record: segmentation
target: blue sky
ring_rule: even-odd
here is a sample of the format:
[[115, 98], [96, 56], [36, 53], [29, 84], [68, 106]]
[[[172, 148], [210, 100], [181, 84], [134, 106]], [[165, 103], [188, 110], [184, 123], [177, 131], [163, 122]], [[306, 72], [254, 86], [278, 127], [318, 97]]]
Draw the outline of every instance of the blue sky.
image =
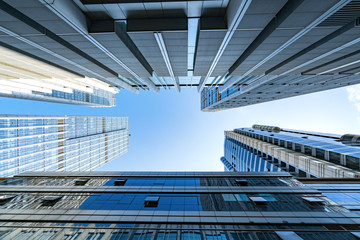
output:
[[222, 171], [223, 167], [219, 159], [223, 153], [223, 131], [241, 127], [248, 127], [255, 123], [280, 126], [279, 127], [341, 134], [348, 133], [360, 134], [360, 84], [349, 88], [343, 88], [321, 92], [255, 105], [229, 110], [211, 113], [201, 112], [199, 96], [195, 88], [182, 88], [180, 95], [174, 90], [161, 90], [159, 94], [141, 91], [139, 95], [123, 90], [117, 95], [117, 106], [112, 108], [98, 108], [6, 98], [0, 98], [0, 108], [2, 114], [69, 115], [110, 116], [128, 116], [131, 134], [129, 152], [98, 169], [98, 170], [125, 171]]

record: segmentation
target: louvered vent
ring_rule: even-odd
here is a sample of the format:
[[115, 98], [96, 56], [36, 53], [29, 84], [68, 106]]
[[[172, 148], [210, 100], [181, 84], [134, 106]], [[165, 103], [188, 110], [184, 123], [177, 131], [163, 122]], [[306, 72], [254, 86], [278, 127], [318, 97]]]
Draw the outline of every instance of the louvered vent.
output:
[[342, 26], [348, 23], [353, 20], [357, 19], [356, 25], [359, 25], [360, 9], [360, 0], [353, 0], [345, 6], [336, 12], [324, 21], [318, 25], [321, 26]]

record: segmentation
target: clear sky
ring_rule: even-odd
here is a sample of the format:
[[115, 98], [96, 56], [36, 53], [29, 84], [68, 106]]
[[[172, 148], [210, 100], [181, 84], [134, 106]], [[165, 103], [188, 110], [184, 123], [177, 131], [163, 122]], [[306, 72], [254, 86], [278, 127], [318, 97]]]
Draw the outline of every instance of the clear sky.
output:
[[218, 112], [201, 112], [199, 95], [196, 88], [182, 88], [180, 95], [174, 90], [161, 90], [159, 94], [148, 91], [141, 91], [139, 95], [123, 90], [117, 95], [117, 106], [112, 108], [98, 108], [6, 98], [0, 98], [0, 108], [2, 114], [69, 115], [110, 116], [128, 116], [131, 134], [129, 152], [98, 169], [98, 170], [127, 171], [223, 171], [223, 166], [219, 159], [223, 153], [224, 130], [229, 130], [241, 127], [248, 127], [255, 123], [269, 125], [275, 125], [280, 127], [341, 134], [348, 133], [360, 134], [360, 84], [347, 88], [343, 88], [315, 93], [281, 100]]

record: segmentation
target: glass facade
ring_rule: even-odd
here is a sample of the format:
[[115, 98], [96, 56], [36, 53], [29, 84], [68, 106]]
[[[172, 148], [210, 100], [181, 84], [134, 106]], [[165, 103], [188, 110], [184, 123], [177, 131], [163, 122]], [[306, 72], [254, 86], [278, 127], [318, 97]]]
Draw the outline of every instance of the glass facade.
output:
[[253, 171], [257, 172], [268, 171], [281, 171], [281, 168], [277, 167], [272, 161], [272, 160], [263, 155], [255, 149], [234, 139], [227, 137], [225, 140], [224, 153], [224, 157], [230, 163], [231, 167], [227, 167], [226, 171], [227, 170], [231, 172], [232, 168], [238, 171]]
[[0, 177], [7, 177], [27, 171], [85, 171], [92, 170], [121, 155], [127, 152], [129, 135], [128, 128], [128, 118], [124, 117], [89, 117], [81, 116], [77, 117], [45, 116], [13, 116], [2, 115], [0, 118]]
[[357, 178], [352, 181], [333, 181], [326, 179], [316, 179], [316, 181], [310, 181], [302, 180], [304, 184], [310, 187], [321, 190], [323, 195], [330, 199], [330, 200], [343, 207], [353, 212], [360, 213], [360, 182]]
[[31, 91], [27, 93], [13, 91], [10, 93], [6, 93], [0, 92], [0, 96], [26, 99], [42, 101], [56, 102], [72, 104], [80, 105], [99, 106], [111, 107], [116, 105], [115, 93], [101, 89], [93, 88], [91, 93], [79, 90], [74, 89], [70, 92], [61, 91], [55, 90], [50, 91], [52, 92], [45, 92]]
[[[284, 238], [284, 235], [306, 239], [355, 239], [360, 230], [359, 226], [360, 214], [352, 212], [318, 190], [308, 187], [294, 179], [289, 174], [282, 172], [271, 173], [257, 172], [195, 172], [182, 173], [178, 172], [75, 172], [69, 173], [63, 172], [28, 172], [0, 182], [0, 239], [77, 239], [164, 240], [188, 240], [297, 239], [295, 238]], [[79, 182], [83, 183], [80, 187]]]
[[285, 171], [289, 172], [295, 176], [306, 177], [360, 177], [360, 148], [351, 142], [347, 141], [342, 141], [342, 137], [338, 135], [285, 129], [281, 129], [277, 127], [259, 125], [255, 125], [251, 128], [241, 128], [225, 132], [225, 144], [224, 157], [227, 161], [221, 160], [227, 166], [226, 170], [231, 171], [234, 169], [238, 171]]

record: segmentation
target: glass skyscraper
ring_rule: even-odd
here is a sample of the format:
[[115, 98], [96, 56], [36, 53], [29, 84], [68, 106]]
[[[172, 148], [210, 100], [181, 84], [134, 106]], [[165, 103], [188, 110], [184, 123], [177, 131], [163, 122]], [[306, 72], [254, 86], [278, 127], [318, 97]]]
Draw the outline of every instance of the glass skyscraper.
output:
[[305, 177], [336, 178], [355, 178], [360, 177], [360, 136], [350, 134], [340, 135], [279, 128], [279, 127], [259, 125], [255, 125], [251, 128], [239, 128], [232, 131], [225, 131], [225, 136], [224, 155], [221, 159], [225, 166], [225, 170], [232, 171], [284, 171], [289, 172], [295, 176]]
[[82, 116], [36, 116], [14, 115], [0, 115], [0, 177], [7, 177], [27, 171], [90, 171], [95, 169], [123, 154], [128, 151], [129, 139], [128, 117], [104, 117]]
[[20, 239], [103, 240], [241, 240], [245, 239], [256, 240], [316, 240], [320, 239], [339, 240], [356, 240], [360, 232], [360, 214], [352, 212], [323, 195], [321, 191], [305, 185], [294, 179], [287, 173], [223, 172], [47, 172], [27, 172], [0, 182], [0, 239]]
[[2, 46], [0, 41], [0, 97], [7, 97], [18, 98], [42, 101], [55, 102], [81, 105], [96, 106], [106, 106], [108, 107], [115, 106], [115, 95], [119, 90], [107, 83], [94, 78], [87, 77], [83, 75], [75, 73], [60, 66], [47, 61], [41, 61], [37, 58], [31, 57], [22, 51], [16, 51], [8, 45], [9, 49]]

